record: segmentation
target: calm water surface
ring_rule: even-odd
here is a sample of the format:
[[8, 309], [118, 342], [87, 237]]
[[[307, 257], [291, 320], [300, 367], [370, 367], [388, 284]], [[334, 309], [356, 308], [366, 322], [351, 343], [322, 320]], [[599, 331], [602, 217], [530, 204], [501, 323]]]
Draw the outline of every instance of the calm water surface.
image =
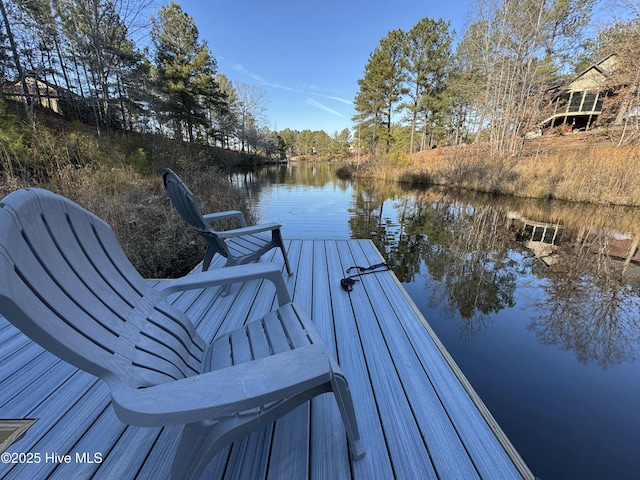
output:
[[371, 238], [394, 267], [395, 273], [535, 475], [542, 479], [640, 479], [640, 253], [636, 253], [640, 236], [640, 209], [601, 208], [528, 200], [508, 199], [430, 189], [421, 191], [401, 189], [394, 185], [362, 185], [336, 179], [334, 165], [292, 164], [232, 175], [232, 181], [241, 188], [261, 220], [281, 222], [286, 238]]

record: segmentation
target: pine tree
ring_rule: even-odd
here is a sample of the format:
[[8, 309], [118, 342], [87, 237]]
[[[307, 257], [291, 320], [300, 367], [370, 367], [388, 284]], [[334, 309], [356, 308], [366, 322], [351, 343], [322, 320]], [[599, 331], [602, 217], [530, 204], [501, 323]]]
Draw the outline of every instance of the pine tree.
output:
[[404, 54], [407, 90], [409, 100], [405, 105], [409, 112], [411, 122], [410, 153], [414, 152], [414, 139], [419, 115], [425, 119], [425, 130], [432, 113], [442, 109], [443, 95], [446, 83], [446, 76], [447, 68], [451, 61], [451, 48], [452, 36], [449, 30], [449, 23], [442, 20], [435, 20], [424, 17], [405, 35]]
[[489, 74], [489, 63], [483, 48], [486, 26], [485, 22], [477, 22], [470, 25], [457, 47], [447, 85], [450, 95], [453, 100], [452, 111], [452, 123], [454, 131], [454, 142], [458, 144], [469, 139], [468, 137], [471, 132], [477, 132], [483, 123], [482, 115], [486, 99], [482, 92]]
[[239, 100], [232, 82], [224, 75], [219, 73], [216, 77], [216, 81], [218, 85], [224, 101], [221, 103], [220, 107], [214, 110], [213, 115], [220, 140], [223, 148], [230, 148], [231, 144], [231, 139], [237, 137], [237, 132], [240, 120], [240, 107], [238, 104]]
[[162, 7], [157, 17], [152, 18], [151, 38], [154, 46], [157, 80], [156, 87], [160, 95], [158, 109], [174, 123], [175, 138], [182, 139], [185, 128], [189, 142], [194, 142], [197, 127], [208, 128], [206, 109], [211, 103], [220, 99], [219, 89], [215, 81], [216, 63], [212, 57], [205, 41], [200, 41], [198, 30], [192, 18], [182, 10], [178, 4], [173, 2], [168, 6]]
[[396, 111], [402, 95], [407, 92], [403, 84], [404, 79], [403, 58], [403, 46], [405, 35], [401, 30], [393, 30], [384, 37], [371, 55], [365, 69], [364, 77], [358, 81], [360, 89], [356, 96], [354, 103], [357, 114], [354, 119], [359, 128], [370, 131], [371, 138], [370, 149], [372, 153], [376, 150], [379, 142], [384, 142], [386, 152], [390, 151], [392, 117]]
[[[128, 22], [134, 21], [126, 15], [136, 16], [132, 12], [140, 13], [146, 5], [144, 1], [129, 2], [124, 6], [125, 0], [106, 1], [102, 0], [58, 0], [53, 3], [69, 44], [69, 49], [74, 60], [80, 62], [83, 74], [82, 79], [94, 96], [96, 123], [105, 125], [108, 130], [126, 121], [123, 109], [120, 72], [132, 66], [127, 62], [134, 62], [136, 58], [134, 45], [128, 34]], [[138, 9], [132, 7], [139, 4]], [[52, 14], [43, 10], [48, 15]]]

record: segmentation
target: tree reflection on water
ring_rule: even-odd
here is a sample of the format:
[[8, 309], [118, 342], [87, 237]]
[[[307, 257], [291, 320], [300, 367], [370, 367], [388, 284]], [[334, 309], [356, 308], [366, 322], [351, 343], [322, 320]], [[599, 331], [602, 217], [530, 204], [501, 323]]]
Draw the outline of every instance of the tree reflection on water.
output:
[[[261, 190], [273, 185], [282, 185], [286, 188], [303, 185], [331, 192], [336, 189], [351, 197], [348, 208], [348, 225], [351, 238], [370, 238], [391, 264], [400, 281], [407, 284], [419, 279], [425, 283], [424, 294], [418, 299], [460, 325], [460, 335], [468, 342], [492, 325], [499, 314], [514, 307], [528, 315], [528, 326], [540, 343], [573, 351], [580, 362], [594, 362], [605, 368], [637, 359], [640, 342], [640, 256], [637, 249], [640, 237], [639, 208], [605, 207], [502, 197], [449, 191], [432, 188], [425, 190], [403, 190], [394, 183], [355, 183], [337, 179], [331, 165], [281, 166], [233, 175], [234, 183], [242, 188], [249, 199], [260, 198]], [[313, 212], [307, 215], [309, 221], [315, 219], [319, 206], [315, 204]]]
[[624, 262], [610, 258], [608, 237], [604, 231], [587, 232], [586, 237], [567, 247], [557, 264], [550, 268], [546, 276], [547, 282], [545, 286], [546, 298], [536, 306], [541, 309], [546, 309], [547, 313], [532, 320], [529, 328], [535, 332], [540, 342], [549, 345], [557, 345], [566, 350], [574, 350], [579, 361], [585, 363], [594, 361], [604, 367], [636, 360], [640, 338], [640, 302], [638, 283], [626, 275]]
[[[640, 340], [640, 266], [633, 256], [637, 250], [638, 228], [625, 212], [637, 217], [637, 212], [617, 209], [597, 209], [590, 207], [502, 199], [479, 195], [472, 196], [435, 191], [399, 193], [372, 186], [356, 189], [350, 222], [353, 237], [371, 238], [394, 266], [395, 273], [402, 282], [411, 282], [421, 271], [421, 265], [426, 266], [430, 306], [446, 312], [461, 322], [461, 335], [468, 341], [491, 324], [492, 315], [515, 305], [514, 296], [517, 288], [535, 280], [537, 286], [542, 285], [542, 294], [533, 295], [528, 306], [519, 305], [531, 314], [529, 326], [541, 343], [574, 351], [580, 363], [595, 362], [603, 367], [636, 360]], [[531, 241], [522, 237], [528, 222], [543, 222], [557, 228], [553, 233]], [[622, 230], [628, 242], [615, 244], [613, 232]], [[390, 205], [395, 212], [395, 222], [384, 209]]]
[[434, 290], [433, 298], [446, 298], [451, 308], [458, 311], [463, 319], [474, 320], [514, 305], [513, 295], [516, 288], [516, 271], [519, 264], [508, 257], [508, 251], [504, 247], [504, 238], [496, 228], [502, 223], [500, 212], [490, 209], [476, 210], [462, 204], [442, 204], [443, 210], [448, 213], [437, 218], [436, 228], [449, 231], [451, 241], [447, 246], [435, 245], [425, 251], [423, 257], [433, 280], [437, 281], [441, 287]]

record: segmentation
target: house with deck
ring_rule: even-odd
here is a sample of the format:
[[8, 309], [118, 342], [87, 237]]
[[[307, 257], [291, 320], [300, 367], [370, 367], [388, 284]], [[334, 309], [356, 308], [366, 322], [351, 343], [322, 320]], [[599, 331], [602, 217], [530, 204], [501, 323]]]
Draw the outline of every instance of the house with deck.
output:
[[617, 54], [612, 54], [590, 66], [566, 84], [553, 89], [552, 96], [553, 114], [542, 122], [544, 128], [553, 128], [564, 125], [573, 129], [589, 129], [597, 120], [602, 113], [606, 98], [612, 93], [607, 85], [607, 80], [616, 67], [617, 61]]
[[[29, 101], [33, 104], [38, 105], [60, 115], [70, 115], [69, 104], [71, 100], [79, 101], [80, 97], [67, 90], [43, 80], [29, 76], [24, 79], [24, 86], [21, 80], [17, 80], [6, 82], [2, 87], [2, 94], [6, 99], [24, 103], [28, 92]], [[64, 103], [67, 103], [67, 108], [65, 109]]]
[[[94, 125], [98, 123], [101, 109], [100, 105], [96, 98], [88, 98], [78, 94], [71, 90], [54, 84], [45, 80], [31, 76], [26, 76], [23, 81], [19, 79], [8, 81], [1, 85], [1, 94], [4, 99], [45, 109], [58, 115], [69, 121], [77, 120], [88, 125]], [[118, 128], [121, 120], [112, 116], [111, 121], [113, 127]]]

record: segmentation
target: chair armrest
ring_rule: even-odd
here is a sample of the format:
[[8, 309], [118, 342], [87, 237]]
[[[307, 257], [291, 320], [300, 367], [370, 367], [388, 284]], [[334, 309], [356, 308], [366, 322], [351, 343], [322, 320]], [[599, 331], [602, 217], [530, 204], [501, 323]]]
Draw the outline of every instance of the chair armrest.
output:
[[222, 231], [216, 231], [216, 235], [222, 238], [231, 238], [239, 236], [263, 232], [276, 230], [280, 228], [282, 224], [274, 223], [266, 223], [258, 225], [241, 228]]
[[156, 426], [172, 424], [183, 424], [229, 416], [279, 400], [301, 394], [331, 381], [333, 374], [329, 355], [324, 345], [311, 345], [276, 355], [178, 380], [149, 387], [136, 389], [125, 386], [116, 376], [105, 378], [111, 389], [114, 411], [124, 423], [140, 426]]
[[167, 283], [167, 285], [163, 286], [156, 291], [168, 296], [172, 293], [193, 289], [224, 285], [239, 282], [243, 282], [258, 279], [266, 279], [272, 282], [275, 286], [279, 305], [283, 305], [292, 301], [280, 270], [275, 264], [264, 262], [229, 267], [190, 274]]
[[219, 220], [227, 218], [237, 218], [240, 222], [242, 228], [247, 226], [247, 224], [244, 215], [241, 211], [235, 210], [230, 211], [219, 212], [207, 214], [203, 215], [203, 219], [208, 222], [211, 221]]

